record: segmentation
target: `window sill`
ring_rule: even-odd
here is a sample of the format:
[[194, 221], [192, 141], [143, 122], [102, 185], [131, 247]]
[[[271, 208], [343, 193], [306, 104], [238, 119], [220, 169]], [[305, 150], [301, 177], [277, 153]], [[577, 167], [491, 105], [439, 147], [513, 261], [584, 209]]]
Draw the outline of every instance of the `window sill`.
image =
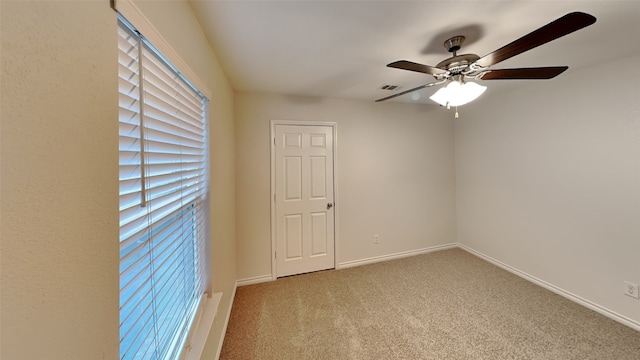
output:
[[202, 314], [197, 324], [189, 345], [185, 348], [185, 353], [182, 359], [187, 360], [200, 360], [205, 345], [215, 318], [222, 295], [221, 291], [220, 293], [216, 293], [210, 298], [206, 298], [206, 302], [202, 311]]

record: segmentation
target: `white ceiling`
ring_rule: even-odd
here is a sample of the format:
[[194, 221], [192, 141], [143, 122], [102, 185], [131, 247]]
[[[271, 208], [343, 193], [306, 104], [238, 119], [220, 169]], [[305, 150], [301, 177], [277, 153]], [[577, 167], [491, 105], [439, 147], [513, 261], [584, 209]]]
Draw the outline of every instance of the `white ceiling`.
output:
[[[450, 55], [442, 44], [451, 35], [464, 35], [468, 39], [459, 53], [473, 53], [483, 56], [571, 11], [583, 11], [598, 18], [595, 24], [498, 64], [491, 68], [529, 67], [567, 65], [570, 72], [617, 58], [640, 53], [640, 1], [579, 1], [575, 0], [555, 1], [532, 0], [528, 1], [505, 0], [501, 1], [390, 1], [335, 1], [320, 0], [302, 1], [247, 0], [221, 1], [189, 0], [233, 87], [238, 91], [267, 92], [294, 95], [374, 100], [394, 93], [379, 89], [384, 84], [400, 85], [400, 91], [434, 81], [432, 76], [385, 67], [390, 62], [403, 59], [433, 66]], [[507, 89], [512, 86], [522, 86], [534, 80], [505, 80], [483, 82], [491, 88]], [[615, 76], [624, 77], [624, 69], [611, 69], [611, 73], [593, 75], [595, 87], [599, 76]], [[416, 101], [429, 103], [428, 97], [436, 90], [432, 88], [416, 92], [421, 97]], [[416, 96], [406, 95], [388, 101], [413, 102]]]

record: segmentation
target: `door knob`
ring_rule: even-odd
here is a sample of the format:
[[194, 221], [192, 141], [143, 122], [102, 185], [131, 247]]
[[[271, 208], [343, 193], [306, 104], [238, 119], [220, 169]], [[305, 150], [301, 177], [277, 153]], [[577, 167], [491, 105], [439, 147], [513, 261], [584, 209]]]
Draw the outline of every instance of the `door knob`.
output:
[[331, 209], [332, 208], [334, 204], [332, 203], [328, 203], [327, 206], [327, 210]]

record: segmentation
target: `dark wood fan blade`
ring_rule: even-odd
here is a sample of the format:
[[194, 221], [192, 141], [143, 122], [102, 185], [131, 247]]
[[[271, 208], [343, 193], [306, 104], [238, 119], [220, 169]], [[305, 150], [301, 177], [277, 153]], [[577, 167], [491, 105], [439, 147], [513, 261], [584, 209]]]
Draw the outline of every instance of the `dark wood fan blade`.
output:
[[424, 88], [429, 87], [443, 83], [445, 81], [438, 81], [440, 82], [435, 82], [422, 85], [402, 92], [376, 100], [375, 101], [375, 102], [379, 102], [387, 100], [413, 92]]
[[478, 79], [483, 80], [495, 80], [518, 79], [550, 79], [555, 77], [569, 68], [566, 66], [559, 66], [557, 67], [548, 67], [526, 68], [503, 69], [489, 70], [484, 72], [477, 76]]
[[483, 57], [474, 63], [483, 67], [489, 67], [514, 56], [561, 37], [595, 23], [596, 19], [594, 16], [580, 12], [574, 12], [566, 15], [526, 35]]
[[446, 71], [438, 68], [409, 61], [405, 60], [398, 60], [400, 61], [392, 62], [386, 66], [389, 67], [406, 70], [428, 74], [433, 75], [442, 74], [446, 73]]

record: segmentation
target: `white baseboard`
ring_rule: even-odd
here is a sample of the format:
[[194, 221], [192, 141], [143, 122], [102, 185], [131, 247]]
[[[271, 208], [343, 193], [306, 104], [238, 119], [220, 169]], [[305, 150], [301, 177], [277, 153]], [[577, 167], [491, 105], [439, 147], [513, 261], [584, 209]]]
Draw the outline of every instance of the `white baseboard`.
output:
[[477, 251], [465, 245], [458, 243], [457, 246], [462, 249], [486, 261], [495, 265], [520, 277], [542, 287], [568, 299], [579, 304], [599, 313], [611, 319], [640, 332], [640, 322], [636, 321], [606, 308], [558, 287], [543, 280], [537, 278]]
[[452, 243], [450, 244], [440, 245], [427, 248], [420, 249], [385, 255], [351, 261], [344, 262], [337, 265], [336, 269], [341, 269], [370, 264], [385, 261], [397, 259], [424, 254], [432, 252], [456, 248], [458, 244]]
[[[459, 246], [455, 243], [451, 243], [432, 247], [413, 250], [397, 253], [362, 259], [338, 263], [335, 269], [341, 269], [369, 264], [408, 257], [443, 250], [452, 249]], [[237, 280], [237, 287], [273, 281], [277, 279], [271, 274], [258, 276]]]
[[273, 281], [276, 279], [270, 274], [269, 275], [265, 275], [248, 278], [238, 280], [237, 282], [237, 286], [239, 287], [249, 285], [266, 282]]
[[218, 343], [217, 350], [215, 358], [215, 360], [219, 360], [227, 329], [230, 318], [231, 312], [233, 305], [235, 297], [236, 292], [238, 285], [237, 280], [231, 293], [231, 297], [228, 309], [226, 315], [223, 328]]

